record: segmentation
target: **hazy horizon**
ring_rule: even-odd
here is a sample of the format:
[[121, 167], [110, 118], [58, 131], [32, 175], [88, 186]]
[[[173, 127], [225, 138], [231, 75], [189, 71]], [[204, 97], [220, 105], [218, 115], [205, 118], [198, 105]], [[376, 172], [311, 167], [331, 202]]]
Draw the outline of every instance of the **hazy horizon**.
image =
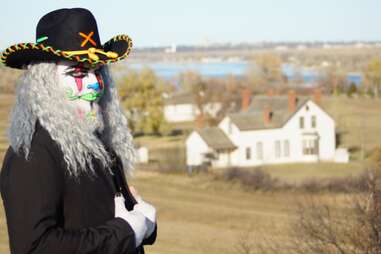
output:
[[[249, 45], [272, 44], [325, 44], [323, 43], [330, 44], [348, 44], [363, 43], [376, 44], [381, 43], [381, 39], [373, 40], [353, 40], [347, 39], [349, 40], [325, 40], [305, 41], [301, 40], [297, 41], [293, 40], [273, 41], [245, 41], [239, 42], [221, 41], [217, 41], [209, 42], [209, 46], [228, 45], [236, 46], [243, 45]], [[136, 47], [140, 49], [151, 48], [158, 48], [169, 47], [173, 45], [168, 44], [169, 45], [155, 45], [157, 46], [150, 45], [138, 47]], [[200, 47], [204, 45], [201, 43], [196, 43], [194, 44], [174, 44], [174, 45], [184, 47]]]
[[300, 41], [302, 42], [321, 41], [381, 41], [381, 16], [378, 12], [381, 8], [381, 2], [376, 0], [338, 0], [334, 2], [328, 0], [312, 1], [295, 0], [271, 1], [239, 0], [234, 1], [196, 0], [185, 2], [166, 0], [155, 2], [145, 0], [137, 1], [110, 0], [106, 1], [65, 0], [47, 1], [37, 0], [32, 2], [28, 1], [22, 3], [9, 0], [3, 0], [0, 31], [0, 48], [5, 48], [13, 44], [24, 42], [33, 42], [37, 22], [44, 14], [59, 8], [81, 7], [91, 9], [97, 20], [102, 42], [106, 41], [117, 34], [128, 34], [133, 40], [136, 48], [176, 45], [203, 45], [213, 43], [247, 43]]

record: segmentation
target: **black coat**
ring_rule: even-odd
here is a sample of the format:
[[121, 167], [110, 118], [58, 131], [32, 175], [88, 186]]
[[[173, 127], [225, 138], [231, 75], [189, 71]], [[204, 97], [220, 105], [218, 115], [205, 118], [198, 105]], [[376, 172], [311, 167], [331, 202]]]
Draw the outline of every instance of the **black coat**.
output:
[[[62, 152], [46, 130], [37, 123], [31, 146], [29, 161], [9, 148], [5, 156], [1, 172], [0, 187], [6, 214], [11, 254], [18, 254], [34, 253], [45, 254], [108, 254], [144, 253], [143, 247], [135, 248], [135, 235], [129, 224], [122, 219], [114, 217], [114, 196], [119, 191], [123, 192], [126, 199], [126, 206], [130, 211], [136, 202], [130, 194], [124, 175], [120, 169], [120, 161], [116, 157], [113, 169], [115, 178], [94, 159], [94, 166], [97, 176], [90, 176], [90, 174], [81, 174], [79, 178], [70, 177], [66, 170]], [[143, 244], [153, 244], [156, 238], [156, 230]]]

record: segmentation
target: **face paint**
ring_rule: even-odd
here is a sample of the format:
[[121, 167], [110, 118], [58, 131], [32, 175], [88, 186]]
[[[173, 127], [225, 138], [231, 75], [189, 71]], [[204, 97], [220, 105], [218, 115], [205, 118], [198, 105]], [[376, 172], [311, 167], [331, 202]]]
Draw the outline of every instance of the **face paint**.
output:
[[67, 92], [67, 96], [69, 100], [75, 100], [79, 99], [91, 102], [95, 101], [102, 96], [100, 95], [102, 94], [95, 92], [90, 92], [85, 94], [79, 95], [74, 95], [74, 94], [73, 90], [68, 90]]
[[85, 119], [83, 118], [91, 119], [95, 117], [99, 110], [98, 102], [103, 93], [104, 87], [103, 81], [101, 75], [97, 73], [97, 70], [84, 67], [83, 64], [75, 64], [70, 62], [62, 61], [57, 64], [57, 72], [59, 80], [59, 84], [66, 90], [66, 97], [73, 105], [77, 109], [76, 112], [80, 119]]
[[98, 92], [99, 91], [101, 91], [101, 87], [99, 83], [98, 82], [96, 83], [87, 85], [87, 86], [88, 89], [92, 89]]
[[103, 91], [104, 86], [103, 79], [99, 73], [96, 73], [96, 77], [99, 84], [101, 90], [102, 89]]
[[[82, 86], [83, 84], [82, 79], [83, 78], [74, 76], [78, 91], [82, 91]], [[74, 74], [78, 75], [81, 71], [81, 68], [79, 67], [75, 67], [74, 70]]]

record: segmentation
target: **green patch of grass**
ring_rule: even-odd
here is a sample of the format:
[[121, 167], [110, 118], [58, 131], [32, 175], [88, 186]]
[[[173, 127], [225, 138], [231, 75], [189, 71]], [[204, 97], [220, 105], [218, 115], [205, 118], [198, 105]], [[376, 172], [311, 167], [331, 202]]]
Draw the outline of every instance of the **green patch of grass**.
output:
[[186, 121], [182, 122], [170, 123], [170, 128], [173, 129], [177, 129], [182, 130], [186, 132], [191, 132], [195, 127], [195, 122], [191, 121]]
[[340, 131], [341, 141], [340, 146], [352, 149], [352, 158], [357, 159], [361, 159], [361, 149], [364, 149], [364, 154], [368, 154], [373, 149], [380, 146], [381, 142], [381, 136], [380, 132], [381, 122], [381, 99], [363, 98], [331, 97], [325, 97], [322, 101], [322, 105], [331, 116], [335, 119], [338, 131]]
[[312, 179], [332, 178], [352, 176], [357, 176], [364, 172], [365, 166], [363, 163], [357, 162], [352, 162], [347, 164], [329, 163], [319, 163], [297, 164], [292, 164], [274, 165], [264, 166], [263, 170], [268, 173], [272, 176], [280, 179], [287, 182], [292, 183], [298, 183], [302, 181]]
[[170, 148], [174, 147], [183, 146], [185, 141], [185, 136], [142, 136], [134, 139], [134, 142], [139, 144], [143, 146], [147, 146], [149, 150], [150, 149]]

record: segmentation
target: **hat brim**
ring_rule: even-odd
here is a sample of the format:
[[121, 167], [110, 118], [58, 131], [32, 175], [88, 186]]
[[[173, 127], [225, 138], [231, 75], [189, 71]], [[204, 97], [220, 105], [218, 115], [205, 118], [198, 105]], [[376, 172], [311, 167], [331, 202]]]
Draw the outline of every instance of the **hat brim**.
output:
[[67, 60], [77, 62], [87, 63], [93, 66], [109, 64], [122, 60], [128, 56], [132, 47], [132, 41], [128, 35], [117, 35], [105, 43], [101, 49], [106, 52], [110, 51], [118, 54], [118, 57], [114, 58], [109, 57], [103, 54], [96, 53], [99, 59], [97, 60], [92, 60], [87, 54], [77, 55], [70, 55], [59, 49], [54, 48], [48, 45], [44, 45], [43, 43], [20, 43], [9, 47], [0, 54], [0, 63], [12, 68], [23, 69], [27, 65], [33, 62], [41, 62], [52, 61]]

